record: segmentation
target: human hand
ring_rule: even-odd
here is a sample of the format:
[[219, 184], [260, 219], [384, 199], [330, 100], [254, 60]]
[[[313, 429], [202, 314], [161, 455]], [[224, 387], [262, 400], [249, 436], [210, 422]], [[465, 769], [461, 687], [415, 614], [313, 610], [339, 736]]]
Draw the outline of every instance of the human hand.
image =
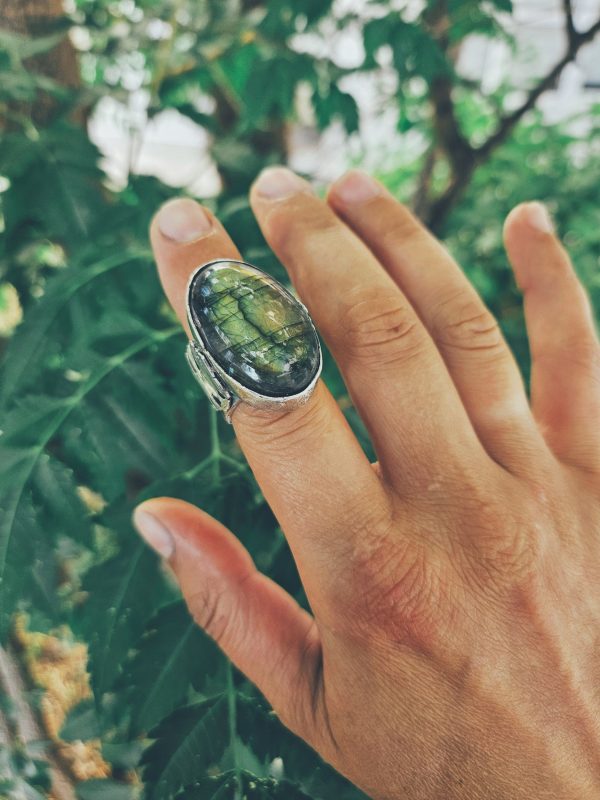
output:
[[[378, 463], [371, 466], [330, 394], [321, 382], [305, 407], [284, 413], [264, 412], [240, 404], [232, 416], [237, 438], [289, 542], [314, 615], [307, 614], [278, 586], [257, 571], [239, 541], [217, 521], [190, 505], [167, 497], [149, 500], [136, 509], [139, 530], [171, 565], [194, 617], [268, 699], [285, 724], [374, 799], [600, 798], [600, 351], [587, 298], [540, 204], [518, 206], [505, 225], [506, 248], [523, 294], [533, 362], [531, 409], [516, 365], [491, 315], [445, 249], [376, 182], [354, 171], [333, 185], [326, 202], [314, 197], [308, 184], [282, 168], [265, 171], [253, 188], [250, 201], [267, 240], [284, 265], [338, 363], [377, 452]], [[189, 275], [201, 262], [240, 255], [219, 222], [190, 199], [167, 203], [152, 223], [151, 238], [166, 294], [185, 326], [185, 288]]]

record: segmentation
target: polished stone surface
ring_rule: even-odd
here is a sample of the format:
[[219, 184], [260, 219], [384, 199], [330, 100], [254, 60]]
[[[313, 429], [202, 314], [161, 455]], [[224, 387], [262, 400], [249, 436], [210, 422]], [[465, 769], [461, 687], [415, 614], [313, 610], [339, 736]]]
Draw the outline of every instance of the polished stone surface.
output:
[[189, 301], [192, 320], [211, 356], [226, 373], [249, 389], [269, 397], [284, 397], [300, 393], [312, 382], [319, 368], [320, 354], [318, 339], [305, 309], [271, 277], [249, 266], [227, 261], [222, 261], [203, 269], [195, 276], [190, 287]]

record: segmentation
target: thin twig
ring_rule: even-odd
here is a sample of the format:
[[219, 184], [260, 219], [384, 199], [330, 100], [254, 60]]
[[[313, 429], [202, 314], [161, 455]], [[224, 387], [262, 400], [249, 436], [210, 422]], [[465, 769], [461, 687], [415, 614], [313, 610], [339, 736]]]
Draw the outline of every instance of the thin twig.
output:
[[529, 91], [521, 105], [511, 113], [501, 117], [495, 130], [482, 145], [473, 148], [464, 135], [456, 117], [452, 96], [452, 84], [448, 78], [441, 78], [433, 84], [431, 93], [436, 131], [439, 143], [448, 157], [452, 172], [452, 177], [446, 190], [429, 205], [428, 212], [422, 215], [432, 228], [437, 228], [469, 184], [476, 167], [488, 160], [491, 155], [509, 136], [518, 123], [536, 104], [541, 95], [555, 85], [564, 68], [575, 59], [581, 47], [592, 40], [600, 30], [600, 18], [584, 32], [577, 32], [573, 23], [571, 0], [563, 0], [567, 46], [565, 54], [543, 78]]
[[0, 709], [0, 747], [6, 747], [10, 746], [12, 739], [10, 727], [4, 714]]
[[501, 143], [505, 140], [507, 136], [526, 113], [534, 107], [540, 96], [554, 85], [567, 64], [572, 62], [583, 45], [591, 41], [600, 30], [600, 18], [592, 26], [582, 33], [574, 32], [566, 52], [562, 59], [531, 89], [521, 106], [511, 113], [502, 118], [496, 130], [483, 145], [475, 150], [478, 158], [487, 155]]
[[565, 16], [565, 29], [569, 46], [571, 46], [577, 35], [574, 25], [572, 4], [572, 0], [563, 0], [563, 8]]
[[412, 209], [417, 216], [422, 216], [426, 206], [430, 192], [431, 181], [433, 170], [437, 161], [436, 147], [430, 147], [424, 158], [423, 165], [419, 176], [417, 188], [412, 199]]

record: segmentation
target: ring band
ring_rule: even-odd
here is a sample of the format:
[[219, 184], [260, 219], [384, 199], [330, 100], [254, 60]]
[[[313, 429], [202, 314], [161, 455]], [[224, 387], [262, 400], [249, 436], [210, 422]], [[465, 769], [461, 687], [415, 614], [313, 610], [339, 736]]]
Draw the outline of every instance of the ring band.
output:
[[254, 407], [272, 410], [290, 410], [306, 402], [314, 390], [322, 368], [322, 353], [316, 330], [306, 308], [282, 285], [268, 274], [247, 262], [229, 259], [217, 259], [201, 265], [191, 274], [186, 293], [187, 318], [192, 335], [186, 349], [186, 356], [193, 373], [214, 407], [223, 412], [228, 423], [237, 404], [244, 402]]

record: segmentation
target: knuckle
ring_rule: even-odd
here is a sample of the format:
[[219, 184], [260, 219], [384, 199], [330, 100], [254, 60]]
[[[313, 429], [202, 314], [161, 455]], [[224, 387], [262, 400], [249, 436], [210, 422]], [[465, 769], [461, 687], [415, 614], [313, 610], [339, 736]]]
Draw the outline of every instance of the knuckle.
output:
[[361, 288], [360, 297], [351, 292], [342, 303], [339, 329], [343, 345], [349, 357], [359, 362], [367, 363], [371, 366], [387, 367], [392, 364], [408, 360], [421, 353], [426, 341], [415, 313], [412, 308], [393, 292], [376, 291], [372, 293]]
[[571, 341], [565, 341], [563, 348], [564, 357], [569, 360], [572, 367], [579, 368], [583, 370], [585, 374], [589, 376], [595, 388], [600, 388], [600, 344], [594, 334], [586, 331], [585, 334]]
[[399, 644], [407, 644], [422, 650], [433, 651], [443, 631], [441, 604], [445, 580], [442, 560], [436, 552], [416, 541], [394, 542], [387, 537], [380, 542], [372, 546], [354, 566], [357, 584], [365, 588], [355, 600], [355, 605], [350, 616], [368, 638], [381, 637]]
[[299, 264], [316, 259], [322, 260], [324, 252], [331, 247], [331, 239], [340, 236], [340, 232], [344, 230], [335, 216], [316, 199], [306, 194], [301, 194], [288, 201], [274, 207], [269, 213], [266, 223], [269, 239], [274, 249], [288, 261]]
[[240, 617], [244, 607], [231, 601], [245, 583], [252, 578], [256, 573], [252, 570], [235, 579], [235, 586], [225, 582], [219, 585], [213, 583], [202, 586], [190, 596], [186, 600], [191, 615], [194, 620], [220, 647], [227, 641], [244, 634], [246, 627]]
[[454, 294], [442, 301], [438, 306], [432, 317], [432, 332], [437, 342], [446, 347], [472, 352], [482, 351], [488, 354], [501, 353], [504, 348], [504, 340], [497, 321], [491, 312], [481, 304], [478, 298], [466, 296], [462, 289], [459, 294]]
[[387, 218], [388, 224], [384, 225], [380, 235], [381, 249], [395, 254], [402, 253], [409, 242], [418, 243], [427, 239], [428, 234], [406, 206], [398, 204], [392, 199]]
[[589, 389], [595, 397], [600, 391], [600, 344], [594, 333], [587, 331], [582, 334], [575, 336], [564, 336], [560, 343], [554, 343], [548, 344], [542, 341], [532, 348], [532, 358], [538, 370], [542, 370], [551, 374], [561, 374], [567, 364], [570, 373], [587, 383]]
[[218, 644], [222, 642], [226, 635], [227, 630], [230, 623], [228, 614], [224, 605], [225, 589], [217, 590], [213, 587], [203, 587], [195, 592], [192, 596], [187, 599], [187, 604], [192, 617], [197, 624]]
[[475, 509], [472, 502], [467, 513], [475, 544], [475, 556], [478, 563], [475, 572], [485, 584], [488, 579], [495, 583], [508, 584], [528, 579], [537, 569], [542, 560], [547, 538], [545, 534], [547, 526], [545, 521], [547, 517], [546, 501], [542, 498], [521, 499], [516, 503], [510, 504], [518, 508], [518, 513], [512, 512], [506, 503], [502, 503], [499, 499], [480, 498]]

